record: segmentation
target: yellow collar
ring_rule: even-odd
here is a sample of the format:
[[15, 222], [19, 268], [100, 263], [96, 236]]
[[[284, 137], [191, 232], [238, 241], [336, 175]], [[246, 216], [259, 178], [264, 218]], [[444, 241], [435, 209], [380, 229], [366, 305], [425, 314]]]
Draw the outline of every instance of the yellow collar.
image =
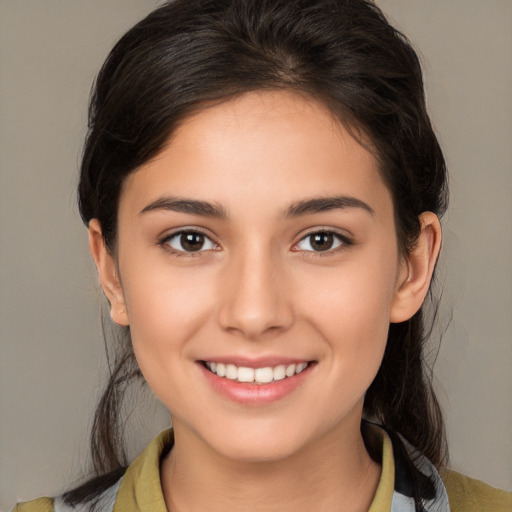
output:
[[[122, 480], [114, 507], [113, 512], [167, 512], [162, 490], [160, 478], [160, 461], [162, 453], [171, 446], [174, 441], [172, 430], [166, 430], [154, 439], [145, 450], [128, 468]], [[390, 511], [393, 496], [395, 471], [392, 446], [391, 442], [386, 432], [377, 427], [373, 427], [372, 432], [382, 441], [382, 470], [380, 480], [369, 512], [379, 512]]]

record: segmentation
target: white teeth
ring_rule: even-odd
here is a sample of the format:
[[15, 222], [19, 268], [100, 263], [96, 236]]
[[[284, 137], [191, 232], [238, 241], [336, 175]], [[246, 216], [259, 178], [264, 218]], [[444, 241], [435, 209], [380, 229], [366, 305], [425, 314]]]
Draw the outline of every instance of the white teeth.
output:
[[265, 384], [291, 377], [300, 373], [307, 368], [308, 363], [304, 362], [297, 364], [283, 365], [279, 365], [275, 367], [266, 367], [254, 369], [247, 367], [238, 367], [233, 364], [229, 364], [209, 362], [205, 362], [205, 366], [213, 373], [220, 377], [224, 377], [231, 380], [237, 380], [243, 383], [250, 383]]
[[262, 368], [259, 368], [255, 370], [255, 382], [260, 383], [268, 383], [272, 382], [273, 378], [273, 369], [270, 367], [266, 367]]
[[219, 377], [225, 377], [226, 375], [226, 369], [225, 365], [221, 363], [217, 363], [217, 368], [216, 372]]
[[273, 369], [273, 380], [277, 381], [280, 380], [284, 379], [286, 376], [286, 367], [283, 365], [279, 365]]
[[296, 366], [295, 364], [291, 364], [287, 366], [286, 369], [285, 373], [287, 377], [290, 377], [294, 375], [296, 370]]
[[300, 363], [299, 365], [298, 363], [296, 370], [296, 374], [298, 374], [302, 372], [307, 366], [307, 363]]
[[227, 364], [226, 367], [226, 378], [233, 380], [237, 379], [237, 368], [235, 365], [231, 364]]
[[242, 367], [238, 367], [238, 381], [241, 382], [254, 382], [254, 380], [255, 370], [251, 368]]

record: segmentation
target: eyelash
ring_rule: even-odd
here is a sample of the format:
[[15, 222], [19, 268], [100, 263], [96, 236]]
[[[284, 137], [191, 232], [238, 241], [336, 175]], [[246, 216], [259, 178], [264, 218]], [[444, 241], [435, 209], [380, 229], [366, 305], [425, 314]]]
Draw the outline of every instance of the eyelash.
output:
[[[324, 257], [332, 255], [346, 249], [354, 244], [354, 241], [348, 237], [330, 229], [319, 229], [308, 233], [301, 238], [294, 246], [295, 248], [301, 243], [309, 239], [309, 244], [311, 248], [311, 238], [316, 235], [323, 235], [332, 236], [334, 245], [337, 241], [339, 243], [336, 247], [327, 249], [323, 251], [305, 250], [299, 251], [306, 255], [307, 253], [311, 253], [319, 257]], [[309, 257], [312, 254], [308, 254]]]
[[[195, 229], [182, 229], [163, 238], [159, 243], [166, 250], [177, 257], [196, 257], [201, 255], [206, 250], [218, 250], [218, 244], [212, 241], [211, 237], [201, 230]], [[331, 255], [354, 245], [353, 240], [335, 231], [327, 229], [322, 229], [310, 232], [303, 236], [293, 247], [297, 247], [301, 243], [309, 239], [311, 248], [311, 237], [318, 235], [325, 235], [334, 237], [334, 243], [338, 242], [337, 247], [326, 249], [325, 251], [305, 250], [297, 250], [293, 252], [311, 253], [321, 257]], [[213, 247], [208, 249], [200, 249], [196, 251], [188, 251], [173, 248], [169, 242], [174, 239], [180, 237], [185, 234], [199, 235], [203, 237], [211, 243]], [[182, 245], [180, 240], [180, 245]]]
[[[196, 251], [189, 251], [176, 249], [171, 246], [169, 242], [174, 239], [180, 237], [185, 234], [190, 234], [203, 236], [206, 242], [207, 239], [215, 247], [206, 250], [216, 250], [219, 245], [212, 241], [210, 236], [209, 236], [204, 232], [200, 230], [196, 229], [183, 229], [173, 233], [163, 238], [159, 243], [164, 249], [168, 251], [173, 255], [177, 257], [196, 257], [201, 255], [201, 253], [205, 251], [205, 249], [201, 249]], [[180, 243], [181, 246], [181, 240]]]

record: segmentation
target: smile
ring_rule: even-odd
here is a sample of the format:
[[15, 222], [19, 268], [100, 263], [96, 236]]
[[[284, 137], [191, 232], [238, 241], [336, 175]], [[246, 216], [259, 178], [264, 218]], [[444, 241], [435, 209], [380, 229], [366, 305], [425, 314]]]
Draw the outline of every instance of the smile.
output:
[[267, 384], [289, 378], [299, 374], [307, 368], [309, 364], [308, 362], [303, 362], [296, 364], [282, 365], [278, 365], [274, 367], [269, 366], [259, 368], [239, 367], [233, 364], [226, 364], [207, 361], [203, 363], [208, 370], [219, 377], [244, 383]]

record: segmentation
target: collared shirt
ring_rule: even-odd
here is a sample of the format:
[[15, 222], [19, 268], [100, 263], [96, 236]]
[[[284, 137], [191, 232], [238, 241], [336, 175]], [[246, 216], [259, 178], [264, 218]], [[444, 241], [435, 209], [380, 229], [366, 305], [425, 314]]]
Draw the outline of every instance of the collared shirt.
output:
[[[128, 468], [120, 480], [103, 492], [99, 499], [98, 512], [167, 512], [160, 480], [160, 462], [163, 453], [167, 453], [173, 443], [173, 435], [171, 430], [166, 430], [154, 439], [145, 450]], [[413, 458], [416, 468], [434, 482], [435, 494], [423, 502], [425, 512], [512, 512], [512, 494], [491, 487], [481, 482], [448, 470], [440, 474], [426, 458], [414, 452], [413, 448], [404, 443]], [[408, 486], [400, 460], [394, 456], [391, 440], [384, 430], [374, 427], [373, 431], [380, 439], [382, 448], [381, 457], [382, 470], [378, 486], [372, 503], [368, 512], [415, 512], [414, 501], [407, 490]], [[12, 512], [88, 512], [88, 505], [80, 505], [73, 508], [63, 502], [62, 496], [55, 498], [42, 498], [17, 505]]]

